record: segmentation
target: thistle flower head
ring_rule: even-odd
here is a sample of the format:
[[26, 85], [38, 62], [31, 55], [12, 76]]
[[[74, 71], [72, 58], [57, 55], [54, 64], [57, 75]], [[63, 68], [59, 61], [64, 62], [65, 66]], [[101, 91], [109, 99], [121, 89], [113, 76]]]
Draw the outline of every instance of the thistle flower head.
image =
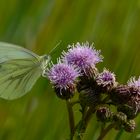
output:
[[115, 88], [114, 88], [110, 94], [110, 97], [114, 103], [119, 104], [124, 104], [128, 102], [131, 98], [131, 94], [130, 89], [127, 85], [119, 85]]
[[62, 88], [60, 89], [64, 88], [65, 89], [74, 84], [76, 80], [79, 75], [78, 70], [73, 67], [73, 66], [59, 62], [58, 64], [53, 65], [51, 69], [48, 70], [47, 74], [52, 84], [57, 88]]
[[83, 44], [78, 43], [74, 45], [73, 43], [72, 47], [70, 44], [68, 47], [69, 48], [68, 52], [63, 52], [63, 60], [69, 64], [76, 65], [74, 66], [78, 67], [82, 72], [87, 73], [85, 72], [92, 68], [95, 67], [96, 64], [100, 62], [102, 62], [103, 57], [100, 54], [100, 50], [98, 51], [93, 48], [92, 49], [93, 45], [93, 44], [91, 45], [90, 46], [88, 42], [84, 43], [81, 43]]
[[136, 124], [134, 120], [129, 120], [124, 124], [124, 128], [126, 132], [131, 132], [129, 133], [134, 132], [135, 128], [136, 128]]
[[132, 107], [135, 115], [136, 117], [137, 115], [140, 111], [140, 95], [138, 94], [134, 95], [133, 94], [127, 104]]
[[125, 114], [122, 112], [116, 112], [118, 113], [114, 114], [113, 119], [115, 123], [116, 121], [116, 126], [117, 124], [119, 128], [120, 126], [125, 124], [127, 122], [127, 118], [126, 114]]
[[95, 106], [100, 103], [100, 94], [97, 93], [97, 92], [90, 88], [89, 88], [82, 90], [79, 95], [79, 100], [81, 105], [84, 106]]
[[137, 113], [136, 108], [127, 104], [121, 105], [123, 104], [119, 105], [118, 104], [117, 110], [118, 112], [122, 112], [127, 115], [127, 118], [130, 119], [134, 119], [137, 115]]
[[131, 77], [129, 81], [128, 82], [128, 86], [138, 88], [140, 89], [140, 75], [137, 81], [135, 77]]
[[102, 122], [106, 122], [111, 120], [113, 115], [110, 109], [109, 108], [104, 106], [105, 107], [99, 107], [99, 109], [97, 109], [96, 114], [98, 120]]
[[75, 83], [79, 75], [79, 73], [77, 69], [76, 69], [71, 65], [66, 64], [59, 62], [58, 63], [58, 64], [53, 65], [49, 70], [48, 68], [47, 75], [51, 82], [54, 86], [57, 96], [63, 99], [67, 99], [73, 96], [73, 95], [75, 88]]
[[102, 73], [98, 74], [98, 75], [96, 79], [97, 85], [101, 87], [99, 88], [102, 88], [107, 91], [108, 91], [114, 87], [115, 85], [116, 87], [117, 82], [116, 84], [115, 74], [110, 72], [109, 70], [105, 69], [104, 69]]
[[140, 95], [140, 75], [137, 81], [135, 77], [130, 78], [130, 79], [127, 83], [127, 84], [130, 88], [130, 90], [133, 96], [135, 96]]

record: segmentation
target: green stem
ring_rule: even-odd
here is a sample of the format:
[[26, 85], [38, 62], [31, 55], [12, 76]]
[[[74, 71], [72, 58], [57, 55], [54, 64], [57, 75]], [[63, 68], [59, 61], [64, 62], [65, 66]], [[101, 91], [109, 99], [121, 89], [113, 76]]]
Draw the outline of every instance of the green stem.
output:
[[66, 100], [67, 107], [69, 119], [70, 133], [70, 140], [73, 140], [73, 137], [75, 132], [75, 128], [74, 115], [71, 103], [70, 104], [70, 99], [68, 100]]
[[103, 139], [107, 134], [114, 126], [114, 124], [109, 124], [111, 125], [108, 125], [105, 129], [101, 131], [100, 135], [97, 140], [103, 140]]
[[82, 140], [82, 136], [78, 134], [76, 138], [76, 140]]
[[124, 131], [122, 128], [118, 133], [115, 138], [115, 140], [120, 140], [122, 135]]
[[76, 135], [77, 140], [82, 140], [83, 136], [83, 135], [85, 132], [89, 122], [91, 118], [93, 113], [95, 112], [95, 108], [91, 107], [87, 110], [85, 111], [87, 112], [83, 112], [81, 121], [77, 124], [76, 129], [77, 135], [76, 133], [77, 137]]
[[103, 123], [101, 125], [101, 132], [99, 133], [102, 133], [103, 132], [106, 125], [107, 124]]
[[73, 106], [81, 102], [78, 100], [71, 102], [71, 106]]
[[85, 122], [85, 129], [86, 129], [89, 122], [92, 116], [92, 114], [94, 114], [96, 110], [95, 109], [94, 107], [90, 107], [87, 112], [84, 118]]
[[106, 103], [111, 99], [109, 98], [111, 97], [107, 96], [100, 102], [104, 104]]

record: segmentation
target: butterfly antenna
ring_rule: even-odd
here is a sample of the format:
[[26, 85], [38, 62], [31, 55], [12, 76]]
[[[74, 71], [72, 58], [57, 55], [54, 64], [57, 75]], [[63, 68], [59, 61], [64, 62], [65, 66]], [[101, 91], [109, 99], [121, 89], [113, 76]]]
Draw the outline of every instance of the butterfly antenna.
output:
[[49, 55], [51, 55], [61, 43], [62, 41], [61, 39], [56, 45], [49, 53]]

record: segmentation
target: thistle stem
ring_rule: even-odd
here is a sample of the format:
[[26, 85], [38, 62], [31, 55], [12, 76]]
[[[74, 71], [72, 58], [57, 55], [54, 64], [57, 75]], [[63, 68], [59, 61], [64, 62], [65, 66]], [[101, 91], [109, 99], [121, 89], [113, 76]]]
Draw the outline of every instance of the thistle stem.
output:
[[76, 135], [77, 140], [82, 140], [83, 136], [83, 135], [85, 132], [89, 122], [91, 118], [93, 113], [95, 112], [95, 108], [92, 107], [90, 108], [85, 112], [83, 112], [81, 122], [80, 120], [76, 127], [77, 137]]
[[106, 96], [102, 101], [103, 104], [107, 103], [109, 101], [110, 97], [108, 96]]
[[70, 99], [68, 100], [66, 100], [66, 102], [68, 113], [69, 120], [70, 134], [70, 140], [73, 140], [73, 137], [75, 132], [75, 128], [74, 115], [71, 103], [70, 104]]
[[84, 118], [85, 122], [85, 129], [87, 127], [88, 123], [90, 120], [92, 116], [93, 113], [94, 115], [95, 109], [96, 108], [92, 107], [90, 108], [89, 108]]
[[71, 106], [73, 106], [81, 102], [78, 100], [71, 102]]
[[114, 124], [112, 124], [108, 125], [103, 131], [102, 129], [100, 135], [97, 140], [103, 140], [103, 139], [107, 134], [114, 126]]

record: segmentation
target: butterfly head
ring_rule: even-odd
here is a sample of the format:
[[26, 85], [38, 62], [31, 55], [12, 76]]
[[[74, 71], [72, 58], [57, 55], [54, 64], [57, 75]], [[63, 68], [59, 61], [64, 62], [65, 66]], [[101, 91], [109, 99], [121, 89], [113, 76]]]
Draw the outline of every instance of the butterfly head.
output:
[[43, 66], [41, 66], [43, 70], [45, 70], [47, 66], [49, 61], [50, 61], [51, 57], [48, 55], [44, 55], [40, 57], [41, 59], [40, 58], [41, 62], [41, 65]]
[[47, 54], [43, 56], [43, 59], [48, 62], [49, 62], [51, 58], [49, 54], [48, 56]]

